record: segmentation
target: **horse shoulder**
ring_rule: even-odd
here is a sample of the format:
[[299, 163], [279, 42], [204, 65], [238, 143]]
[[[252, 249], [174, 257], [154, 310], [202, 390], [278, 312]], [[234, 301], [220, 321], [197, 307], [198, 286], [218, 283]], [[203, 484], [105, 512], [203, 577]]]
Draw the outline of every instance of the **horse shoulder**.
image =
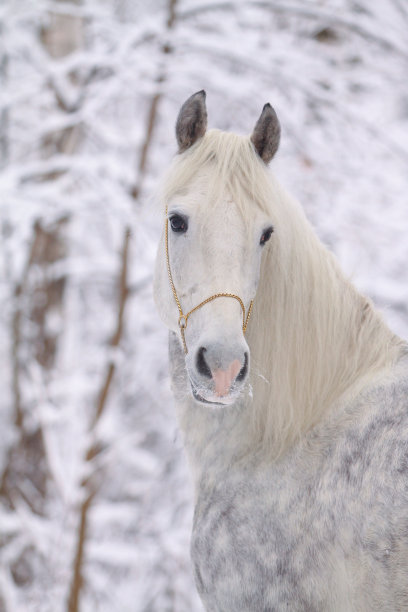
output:
[[403, 610], [408, 605], [408, 514], [408, 378], [376, 385], [336, 418], [315, 428], [303, 443], [278, 462], [257, 462], [255, 456], [245, 464], [231, 466], [220, 472], [210, 488], [202, 485], [198, 492], [192, 542], [192, 553], [198, 589], [210, 610], [224, 610], [275, 609], [290, 605], [292, 610]]

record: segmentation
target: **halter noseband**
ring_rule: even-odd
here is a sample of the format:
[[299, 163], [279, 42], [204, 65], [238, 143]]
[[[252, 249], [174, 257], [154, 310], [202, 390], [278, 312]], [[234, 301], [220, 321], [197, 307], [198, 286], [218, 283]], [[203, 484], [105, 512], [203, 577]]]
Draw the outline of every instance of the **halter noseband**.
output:
[[167, 268], [169, 280], [173, 294], [179, 313], [178, 326], [179, 326], [185, 353], [187, 354], [188, 351], [185, 339], [185, 331], [190, 315], [206, 304], [218, 298], [225, 297], [234, 299], [238, 301], [241, 307], [243, 319], [242, 324], [243, 333], [245, 334], [253, 305], [253, 300], [251, 300], [247, 313], [244, 304], [240, 297], [231, 293], [218, 293], [211, 296], [200, 303], [185, 314], [183, 312], [175, 287], [172, 276], [169, 257], [168, 238], [168, 220], [167, 216], [168, 212], [168, 208], [166, 204], [165, 225], [165, 245]]

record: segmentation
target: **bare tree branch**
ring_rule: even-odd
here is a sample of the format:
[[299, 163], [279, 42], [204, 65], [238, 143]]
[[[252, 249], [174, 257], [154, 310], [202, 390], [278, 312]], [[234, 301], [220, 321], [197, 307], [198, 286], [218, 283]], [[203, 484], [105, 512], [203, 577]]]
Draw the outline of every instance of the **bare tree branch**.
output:
[[327, 25], [344, 29], [354, 33], [363, 38], [370, 41], [387, 50], [392, 50], [406, 59], [408, 58], [408, 47], [400, 45], [398, 40], [394, 37], [388, 37], [384, 35], [383, 31], [374, 31], [351, 17], [345, 17], [331, 11], [323, 9], [322, 7], [316, 8], [312, 6], [307, 7], [303, 4], [294, 4], [274, 2], [266, 2], [262, 0], [252, 0], [251, 4], [258, 7], [277, 13], [291, 14], [312, 20], [321, 20]]
[[[30, 281], [30, 271], [34, 265], [43, 270], [50, 264], [62, 258], [65, 252], [58, 233], [67, 220], [64, 216], [51, 229], [45, 229], [39, 220], [34, 224], [33, 235], [27, 259], [19, 282], [14, 288], [14, 307], [11, 326], [12, 332], [11, 360], [12, 364], [12, 392], [14, 408], [13, 418], [18, 438], [10, 448], [0, 484], [0, 495], [6, 499], [10, 507], [14, 507], [13, 496], [17, 493], [22, 496], [34, 512], [41, 513], [46, 490], [46, 485], [51, 473], [46, 464], [44, 437], [41, 423], [36, 423], [36, 427], [27, 428], [24, 421], [24, 412], [21, 376], [23, 369], [21, 354], [23, 346], [43, 369], [50, 369], [54, 362], [57, 340], [56, 336], [47, 330], [46, 320], [49, 310], [60, 306], [62, 302], [65, 282], [63, 278], [47, 279], [45, 273], [43, 279], [36, 280], [33, 287]], [[22, 332], [24, 309], [25, 315], [30, 322], [35, 323], [35, 331], [29, 345], [24, 340]], [[24, 482], [29, 482], [34, 495], [27, 495], [24, 491]], [[27, 313], [27, 295], [34, 296]], [[41, 295], [41, 301], [35, 299], [36, 295]]]
[[[85, 550], [89, 512], [98, 488], [94, 478], [90, 477], [82, 480], [81, 487], [84, 497], [80, 508], [76, 550], [73, 565], [73, 573], [67, 603], [67, 612], [78, 612], [81, 591], [83, 583], [83, 576], [82, 572]], [[111, 348], [118, 348], [123, 334], [125, 307], [128, 295], [128, 269], [130, 230], [126, 228], [124, 234], [121, 261], [121, 267], [118, 291], [118, 310], [115, 330], [110, 343]], [[95, 429], [104, 411], [116, 368], [115, 364], [112, 360], [108, 365], [97, 402], [96, 411], [90, 426], [91, 433], [95, 433]], [[87, 450], [85, 461], [89, 464], [99, 451], [98, 442], [94, 441]]]
[[[116, 329], [110, 343], [111, 348], [116, 348], [119, 346], [123, 333], [124, 317], [124, 313], [126, 302], [128, 295], [128, 287], [127, 283], [130, 233], [130, 228], [125, 228], [123, 243], [123, 247], [121, 260], [122, 262], [119, 285], [119, 298], [117, 322]], [[97, 403], [97, 408], [90, 427], [91, 431], [95, 428], [104, 410], [115, 370], [115, 364], [112, 360], [108, 366], [104, 381]]]
[[91, 492], [88, 492], [82, 504], [80, 512], [80, 517], [77, 542], [76, 551], [74, 559], [74, 563], [72, 580], [70, 588], [67, 606], [67, 612], [78, 612], [79, 608], [80, 593], [83, 585], [82, 568], [87, 531], [88, 515], [89, 510], [96, 492], [95, 490]]
[[[294, 3], [295, 4], [275, 2], [272, 0], [265, 1], [261, 0], [253, 0], [247, 4], [279, 14], [294, 15], [307, 19], [315, 21], [319, 20], [330, 26], [347, 30], [361, 37], [374, 43], [387, 50], [392, 50], [406, 59], [408, 58], [408, 50], [407, 46], [400, 45], [397, 39], [391, 37], [387, 37], [383, 32], [373, 31], [368, 27], [355, 20], [350, 17], [345, 17], [321, 7], [315, 8], [314, 6]], [[214, 2], [196, 6], [178, 13], [178, 19], [181, 21], [190, 19], [206, 12], [221, 11], [234, 11], [238, 8], [235, 2]]]
[[[0, 168], [6, 165], [9, 157], [9, 142], [8, 133], [9, 113], [8, 106], [4, 106], [0, 111]], [[3, 41], [3, 47], [0, 52], [0, 89], [5, 89], [5, 83], [7, 78], [8, 62], [8, 56]], [[4, 24], [0, 21], [0, 42], [4, 37]]]
[[20, 365], [19, 355], [21, 346], [21, 324], [22, 308], [21, 299], [26, 287], [29, 272], [33, 259], [35, 236], [31, 244], [20, 282], [15, 286], [14, 293], [14, 299], [15, 303], [12, 318], [12, 350], [11, 358], [12, 366], [12, 391], [14, 410], [14, 424], [18, 432], [18, 439], [15, 444], [10, 447], [6, 462], [6, 466], [3, 472], [0, 484], [0, 497], [7, 498], [9, 505], [13, 508], [13, 503], [8, 483], [12, 469], [13, 457], [15, 453], [15, 448], [19, 447], [24, 436], [23, 425], [23, 412], [21, 398]]
[[[73, 576], [69, 594], [67, 612], [78, 612], [81, 589], [83, 583], [82, 570], [87, 529], [88, 513], [97, 491], [91, 477], [82, 483], [82, 487], [86, 492], [85, 498], [80, 511], [80, 526], [78, 534]], [[138, 199], [145, 174], [148, 156], [153, 138], [154, 128], [157, 117], [158, 107], [162, 94], [158, 91], [152, 98], [149, 109], [148, 118], [145, 136], [142, 146], [137, 171], [137, 179], [131, 193], [134, 199]], [[125, 306], [129, 291], [127, 282], [130, 233], [130, 229], [126, 227], [124, 237], [122, 255], [122, 263], [119, 287], [119, 303], [116, 329], [110, 344], [112, 348], [118, 348], [123, 332], [123, 322]], [[116, 368], [115, 362], [111, 361], [108, 365], [103, 384], [97, 402], [96, 411], [90, 426], [91, 431], [95, 432], [96, 427], [104, 411]], [[174, 26], [176, 15], [176, 6], [177, 0], [169, 0], [166, 28], [169, 32]], [[86, 459], [88, 463], [93, 460], [100, 450], [97, 441], [87, 450]], [[171, 52], [171, 46], [165, 43], [162, 47], [162, 52], [165, 56]], [[162, 71], [155, 80], [159, 85], [164, 81], [165, 75]]]
[[[154, 129], [157, 117], [159, 104], [162, 95], [160, 86], [159, 91], [153, 95], [149, 108], [147, 124], [145, 136], [142, 146], [137, 171], [137, 178], [131, 192], [132, 197], [137, 200], [139, 196], [145, 173], [148, 155], [152, 142]], [[168, 0], [168, 11], [166, 23], [166, 29], [168, 34], [174, 28], [176, 17], [177, 0]], [[165, 81], [166, 77], [165, 70], [161, 69], [156, 79], [156, 81], [159, 86]], [[161, 50], [164, 56], [169, 55], [172, 51], [171, 45], [167, 42], [162, 45]]]

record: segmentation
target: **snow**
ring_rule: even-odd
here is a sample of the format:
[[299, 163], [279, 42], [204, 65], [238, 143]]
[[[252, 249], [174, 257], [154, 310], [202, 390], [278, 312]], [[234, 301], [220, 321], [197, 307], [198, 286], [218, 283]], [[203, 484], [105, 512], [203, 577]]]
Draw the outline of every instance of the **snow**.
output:
[[[7, 487], [0, 487], [0, 610], [67, 611], [79, 531], [81, 506], [90, 490], [95, 491], [87, 516], [80, 599], [80, 612], [165, 612], [198, 612], [202, 609], [194, 588], [189, 558], [189, 537], [193, 511], [191, 485], [174, 412], [168, 377], [166, 332], [155, 311], [152, 295], [152, 270], [162, 219], [155, 200], [159, 181], [175, 151], [174, 124], [180, 105], [194, 92], [206, 88], [210, 127], [250, 133], [266, 101], [273, 103], [282, 124], [282, 143], [272, 170], [299, 200], [324, 243], [335, 252], [347, 274], [379, 307], [394, 331], [408, 338], [408, 201], [408, 101], [406, 83], [408, 63], [408, 7], [399, 0], [372, 3], [367, 0], [300, 0], [287, 2], [252, 0], [176, 0], [174, 24], [168, 28], [169, 0], [44, 1], [11, 0], [0, 8], [0, 348], [2, 393], [0, 401], [0, 480], [8, 465]], [[48, 52], [41, 33], [57, 25], [56, 14], [77, 43], [72, 52], [56, 60]], [[123, 330], [119, 343], [114, 342], [120, 309], [123, 252], [127, 230], [130, 234]], [[140, 163], [155, 95], [158, 103], [144, 166]], [[111, 366], [114, 370], [105, 401], [101, 399]], [[44, 345], [49, 352], [45, 365], [40, 359]], [[18, 407], [24, 421], [15, 426]]]

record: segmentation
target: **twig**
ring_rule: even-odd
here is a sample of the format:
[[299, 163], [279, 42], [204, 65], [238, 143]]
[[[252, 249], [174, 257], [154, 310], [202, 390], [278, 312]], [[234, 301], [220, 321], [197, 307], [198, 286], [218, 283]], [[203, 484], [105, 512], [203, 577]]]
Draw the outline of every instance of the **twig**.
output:
[[[137, 200], [139, 196], [144, 178], [145, 174], [147, 158], [153, 138], [153, 134], [158, 112], [158, 108], [162, 95], [161, 90], [153, 95], [150, 105], [145, 137], [141, 150], [137, 172], [137, 178], [131, 192], [133, 199]], [[166, 22], [166, 27], [168, 34], [175, 27], [177, 0], [169, 0], [168, 7], [168, 14]], [[165, 81], [166, 77], [164, 69], [161, 70], [156, 79], [158, 86]], [[163, 55], [167, 55], [172, 52], [172, 48], [170, 44], [164, 43], [161, 48]]]
[[295, 4], [256, 0], [251, 3], [255, 6], [269, 10], [276, 13], [280, 13], [293, 14], [307, 19], [316, 20], [323, 20], [327, 24], [347, 30], [388, 50], [392, 50], [405, 58], [408, 58], [408, 48], [399, 45], [397, 39], [387, 37], [379, 32], [374, 32], [357, 21], [352, 15], [349, 17], [344, 17], [331, 11], [325, 10], [321, 7], [316, 8], [302, 4]]
[[[87, 529], [89, 513], [94, 498], [97, 492], [97, 488], [91, 477], [80, 483], [86, 494], [80, 510], [80, 518], [76, 552], [73, 565], [73, 575], [68, 598], [67, 612], [78, 612], [81, 591], [83, 583], [83, 575], [82, 571], [87, 533]], [[132, 197], [137, 200], [139, 196], [146, 170], [148, 157], [153, 138], [154, 129], [157, 117], [158, 107], [162, 94], [158, 91], [152, 98], [149, 110], [145, 136], [142, 147], [137, 168], [137, 179], [131, 193]], [[122, 256], [122, 263], [119, 287], [119, 301], [117, 323], [116, 329], [110, 343], [111, 348], [118, 348], [123, 334], [124, 311], [129, 291], [127, 280], [128, 270], [128, 259], [130, 236], [130, 228], [125, 228]], [[98, 398], [95, 414], [90, 425], [91, 432], [95, 433], [96, 427], [105, 409], [116, 368], [115, 362], [111, 361], [108, 365], [103, 383]], [[174, 26], [176, 15], [176, 8], [177, 0], [169, 0], [166, 28], [169, 32]], [[85, 460], [88, 465], [98, 453], [99, 449], [97, 441], [88, 448]], [[162, 52], [165, 56], [171, 52], [171, 46], [165, 43], [162, 47]], [[157, 77], [156, 81], [159, 85], [166, 79], [163, 70]]]
[[[269, 0], [254, 0], [248, 4], [276, 13], [291, 14], [299, 16], [306, 19], [317, 20], [323, 20], [328, 24], [342, 28], [352, 32], [366, 39], [371, 41], [384, 48], [393, 50], [405, 58], [408, 58], [408, 48], [399, 45], [395, 38], [389, 38], [378, 32], [373, 32], [368, 28], [355, 21], [352, 17], [348, 18], [324, 9], [321, 7], [316, 8], [310, 5], [306, 7], [304, 4], [276, 2]], [[186, 20], [203, 13], [217, 10], [226, 11], [235, 11], [237, 7], [237, 3], [232, 1], [228, 2], [210, 2], [195, 6], [178, 13], [179, 20]]]
[[[126, 301], [128, 294], [127, 278], [128, 274], [128, 259], [130, 236], [130, 228], [126, 228], [125, 230], [122, 254], [122, 264], [119, 285], [119, 304], [116, 330], [111, 340], [110, 345], [113, 349], [118, 347], [123, 333], [123, 326], [124, 312]], [[97, 403], [97, 408], [91, 424], [91, 430], [94, 430], [102, 414], [105, 407], [108, 394], [115, 370], [115, 364], [112, 360], [108, 366], [104, 382]]]
[[15, 444], [9, 448], [6, 466], [3, 472], [0, 484], [0, 497], [6, 497], [11, 506], [13, 505], [8, 489], [7, 483], [11, 468], [12, 459], [15, 449], [21, 442], [24, 436], [23, 421], [23, 412], [21, 400], [20, 365], [19, 357], [21, 341], [21, 317], [22, 313], [21, 304], [21, 298], [25, 291], [29, 272], [32, 264], [36, 245], [36, 235], [34, 235], [20, 282], [15, 286], [14, 293], [14, 300], [15, 302], [11, 325], [12, 333], [11, 361], [12, 363], [12, 391], [14, 411], [14, 424], [18, 431], [18, 439]]
[[70, 590], [67, 608], [68, 612], [77, 612], [79, 609], [79, 598], [83, 582], [82, 573], [82, 566], [86, 537], [88, 516], [88, 512], [97, 491], [94, 491], [89, 493], [82, 504], [80, 514], [80, 521], [78, 534], [77, 547], [74, 562], [73, 577]]
[[[90, 507], [97, 492], [97, 487], [92, 478], [86, 478], [80, 484], [85, 496], [80, 508], [79, 527], [75, 555], [73, 563], [73, 573], [67, 603], [67, 612], [78, 612], [80, 596], [83, 583], [82, 569], [84, 557]], [[112, 348], [118, 347], [122, 338], [124, 326], [124, 314], [126, 302], [128, 295], [128, 283], [127, 279], [130, 235], [130, 228], [125, 229], [121, 261], [121, 268], [119, 286], [119, 293], [117, 323], [115, 331], [110, 342]], [[95, 432], [96, 426], [104, 411], [115, 371], [115, 363], [111, 361], [108, 366], [98, 398], [96, 411], [90, 426], [91, 432]], [[90, 462], [99, 451], [96, 441], [88, 449], [85, 459], [86, 463]]]
[[[9, 109], [7, 105], [0, 110], [0, 168], [6, 166], [9, 156], [9, 137], [8, 139]], [[0, 58], [0, 85], [3, 90], [5, 89], [5, 84], [7, 79], [8, 65], [8, 56], [5, 48], [3, 48]], [[0, 39], [4, 34], [4, 24], [0, 21]]]

